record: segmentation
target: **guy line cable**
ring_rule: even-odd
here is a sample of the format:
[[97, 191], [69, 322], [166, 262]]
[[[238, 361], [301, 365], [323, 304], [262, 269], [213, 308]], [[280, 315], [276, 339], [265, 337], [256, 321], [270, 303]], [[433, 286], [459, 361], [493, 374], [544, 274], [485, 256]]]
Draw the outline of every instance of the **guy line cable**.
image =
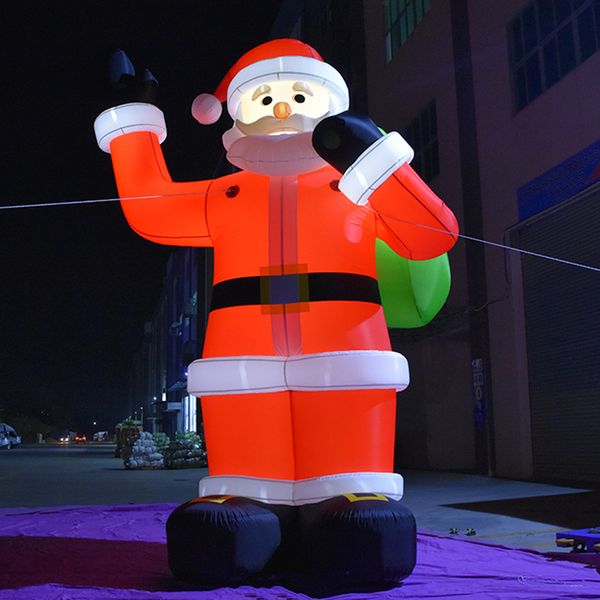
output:
[[[12, 210], [21, 209], [44, 208], [62, 206], [109, 203], [124, 201], [144, 200], [175, 197], [195, 196], [199, 193], [189, 192], [188, 193], [166, 194], [151, 195], [116, 198], [107, 198], [67, 201], [24, 204], [17, 204], [0, 206], [0, 210]], [[510, 251], [579, 268], [596, 272], [600, 272], [600, 267], [597, 267], [574, 261], [567, 260], [541, 253], [535, 252], [512, 246], [475, 237], [460, 233], [456, 236], [462, 239], [479, 243], [493, 247]], [[384, 214], [386, 216], [400, 222], [425, 229], [442, 233], [449, 233], [444, 229], [438, 228], [422, 224], [404, 220]], [[212, 193], [219, 191], [215, 189]]]

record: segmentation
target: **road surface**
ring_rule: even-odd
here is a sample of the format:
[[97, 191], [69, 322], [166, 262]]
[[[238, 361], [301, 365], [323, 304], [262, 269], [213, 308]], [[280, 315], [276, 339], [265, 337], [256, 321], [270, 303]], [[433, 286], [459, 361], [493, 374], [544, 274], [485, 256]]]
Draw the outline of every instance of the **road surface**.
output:
[[207, 474], [207, 469], [149, 470], [126, 470], [121, 459], [114, 458], [114, 445], [89, 443], [85, 445], [51, 446], [23, 446], [10, 450], [0, 450], [0, 507], [24, 507], [69, 505], [183, 502], [196, 496], [199, 479]]

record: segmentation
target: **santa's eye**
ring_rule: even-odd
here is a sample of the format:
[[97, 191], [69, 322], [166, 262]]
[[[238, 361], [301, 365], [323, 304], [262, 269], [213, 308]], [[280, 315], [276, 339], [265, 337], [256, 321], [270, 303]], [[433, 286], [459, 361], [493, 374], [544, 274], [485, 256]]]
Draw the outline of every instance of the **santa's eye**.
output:
[[271, 96], [265, 96], [262, 100], [262, 104], [266, 106], [272, 103], [273, 100]]
[[294, 101], [298, 103], [302, 103], [305, 102], [306, 99], [304, 95], [302, 94], [296, 94], [294, 97]]

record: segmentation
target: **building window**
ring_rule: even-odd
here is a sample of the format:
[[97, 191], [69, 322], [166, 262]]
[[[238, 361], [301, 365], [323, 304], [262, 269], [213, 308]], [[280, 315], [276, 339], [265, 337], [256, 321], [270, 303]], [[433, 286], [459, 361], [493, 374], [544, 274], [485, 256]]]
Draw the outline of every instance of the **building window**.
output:
[[435, 101], [433, 101], [416, 117], [409, 124], [402, 132], [403, 136], [412, 147], [414, 149], [415, 155], [411, 165], [426, 183], [430, 181], [439, 174], [439, 162], [436, 109]]
[[516, 113], [566, 75], [600, 48], [600, 0], [534, 0], [526, 5], [508, 24], [508, 36], [509, 58], [513, 89], [513, 101]]
[[393, 58], [398, 50], [407, 40], [412, 34], [415, 28], [422, 20], [424, 16], [430, 9], [430, 0], [384, 0], [385, 36], [386, 62], [390, 62]]

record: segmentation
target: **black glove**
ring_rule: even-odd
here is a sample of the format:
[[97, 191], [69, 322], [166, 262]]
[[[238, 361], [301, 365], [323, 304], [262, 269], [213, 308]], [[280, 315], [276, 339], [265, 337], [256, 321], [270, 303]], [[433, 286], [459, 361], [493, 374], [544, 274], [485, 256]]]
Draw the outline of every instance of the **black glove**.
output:
[[158, 82], [150, 70], [146, 68], [141, 75], [136, 75], [136, 71], [133, 64], [127, 55], [124, 50], [117, 50], [111, 54], [109, 62], [109, 76], [111, 104], [113, 106], [134, 102], [141, 102], [155, 104], [158, 94]]
[[366, 149], [383, 135], [372, 120], [366, 116], [347, 111], [324, 119], [318, 123], [313, 132], [312, 143], [317, 153], [327, 162], [343, 174], [350, 166]]

